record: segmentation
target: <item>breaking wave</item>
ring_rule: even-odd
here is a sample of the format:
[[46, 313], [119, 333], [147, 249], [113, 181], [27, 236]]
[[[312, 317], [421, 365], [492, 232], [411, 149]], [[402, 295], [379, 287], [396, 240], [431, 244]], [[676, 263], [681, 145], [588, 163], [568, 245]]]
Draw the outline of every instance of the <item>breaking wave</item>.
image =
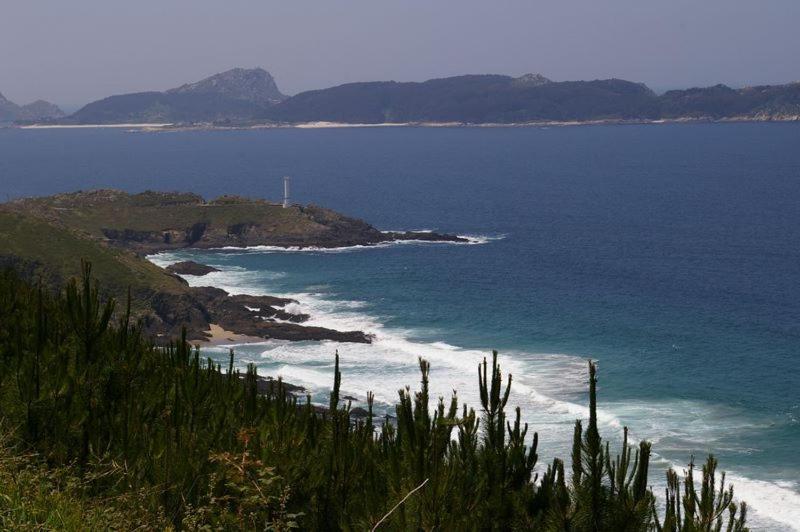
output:
[[[211, 263], [224, 269], [201, 277], [185, 276], [190, 285], [213, 285], [234, 294], [275, 295], [297, 300], [290, 310], [310, 314], [307, 324], [341, 330], [362, 330], [375, 336], [372, 344], [345, 344], [333, 342], [293, 342], [272, 340], [236, 346], [238, 364], [255, 363], [263, 374], [283, 377], [286, 381], [306, 387], [314, 400], [324, 403], [333, 379], [333, 353], [339, 350], [343, 375], [342, 394], [354, 398], [354, 406], [363, 405], [370, 390], [375, 394], [376, 410], [392, 416], [399, 388], [419, 386], [418, 357], [431, 362], [431, 397], [448, 401], [456, 389], [459, 402], [479, 410], [476, 373], [477, 364], [492, 353], [487, 349], [467, 349], [444, 342], [424, 340], [420, 331], [385, 326], [383, 318], [370, 314], [367, 302], [337, 298], [328, 285], [307, 286], [304, 292], [282, 292], [278, 280], [286, 276], [285, 272], [256, 271]], [[569, 456], [575, 419], [588, 418], [586, 359], [574, 355], [520, 352], [502, 352], [500, 361], [503, 372], [513, 374], [512, 394], [509, 403], [521, 407], [526, 422], [541, 435], [539, 467], [544, 468], [555, 456]], [[758, 430], [758, 423], [722, 406], [687, 400], [605, 402], [598, 413], [602, 434], [619, 444], [624, 424], [630, 427], [632, 440], [648, 437], [656, 450], [674, 456], [703, 456], [719, 434], [744, 429]], [[800, 486], [794, 481], [761, 481], [734, 473], [726, 476], [735, 486], [737, 496], [747, 501], [751, 509], [749, 524], [752, 530], [796, 530], [800, 521]], [[664, 487], [664, 470], [673, 466], [680, 474], [686, 466], [654, 453], [651, 479], [656, 495], [662, 495]], [[358, 246], [335, 249], [290, 249], [261, 246], [235, 252], [346, 252], [379, 246]], [[185, 251], [177, 254], [163, 253], [148, 258], [163, 267], [186, 257]], [[228, 347], [210, 348], [225, 356]]]

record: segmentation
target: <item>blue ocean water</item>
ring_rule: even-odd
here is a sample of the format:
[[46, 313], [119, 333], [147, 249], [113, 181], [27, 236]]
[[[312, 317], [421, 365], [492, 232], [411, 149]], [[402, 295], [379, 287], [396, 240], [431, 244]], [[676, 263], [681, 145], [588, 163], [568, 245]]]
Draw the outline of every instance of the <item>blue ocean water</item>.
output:
[[[194, 191], [209, 197], [226, 193], [279, 198], [282, 175], [292, 175], [294, 201], [320, 204], [367, 220], [382, 229], [433, 229], [478, 237], [477, 245], [413, 244], [330, 252], [264, 250], [176, 253], [154, 258], [163, 263], [192, 255], [224, 271], [192, 282], [219, 285], [231, 291], [293, 295], [316, 324], [375, 332], [373, 346], [273, 342], [237, 347], [240, 363], [257, 362], [265, 371], [308, 386], [321, 398], [331, 380], [332, 352], [338, 348], [344, 363], [344, 390], [360, 399], [370, 389], [384, 405], [392, 403], [400, 386], [417, 384], [416, 356], [430, 359], [434, 389], [447, 397], [455, 387], [461, 399], [477, 406], [475, 366], [491, 347], [500, 350], [502, 365], [514, 374], [512, 400], [539, 433], [543, 457], [566, 454], [573, 420], [585, 415], [586, 358], [599, 361], [603, 433], [613, 439], [626, 424], [635, 437], [653, 440], [658, 467], [681, 466], [712, 451], [753, 509], [755, 524], [765, 528], [800, 527], [800, 372], [800, 124], [685, 124], [649, 126], [597, 126], [558, 128], [385, 128], [312, 130], [194, 131], [149, 133], [103, 130], [0, 130], [0, 192], [10, 197], [103, 187]], [[659, 487], [661, 472], [653, 471], [654, 486]]]

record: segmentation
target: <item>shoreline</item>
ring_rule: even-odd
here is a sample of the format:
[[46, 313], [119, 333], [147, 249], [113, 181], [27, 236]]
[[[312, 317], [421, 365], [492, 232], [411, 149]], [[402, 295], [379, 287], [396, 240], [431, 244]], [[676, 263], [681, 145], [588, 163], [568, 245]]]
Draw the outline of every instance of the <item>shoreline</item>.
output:
[[[749, 477], [744, 474], [729, 470], [728, 478], [737, 488], [737, 499], [747, 501], [759, 520], [765, 518], [778, 525], [792, 525], [796, 512], [790, 507], [776, 515], [774, 512], [776, 501], [790, 501], [799, 495], [793, 488], [781, 485], [781, 481]], [[450, 366], [448, 359], [453, 352], [445, 353], [446, 358], [428, 351], [429, 346], [427, 342], [419, 343], [378, 323], [378, 329], [371, 331], [377, 333], [376, 342], [362, 347], [378, 356], [381, 352], [390, 350], [397, 356], [408, 355], [407, 363], [413, 375], [416, 366], [414, 362], [420, 347], [425, 350], [426, 359], [434, 363], [437, 370], [458, 373], [459, 363], [455, 362], [456, 366]], [[522, 380], [515, 381], [514, 390], [518, 401], [524, 401], [523, 397], [530, 394], [530, 401], [541, 406], [542, 402], [569, 410], [569, 415], [582, 415], [584, 406], [568, 398], [550, 394], [551, 389], [540, 389], [541, 382]], [[310, 392], [326, 387], [325, 383], [318, 383], [306, 373], [308, 361], [302, 358], [297, 360], [286, 358], [282, 368], [273, 373], [274, 377], [280, 376], [286, 381], [299, 385]], [[673, 468], [680, 473], [684, 464], [673, 457], [668, 458], [656, 450], [653, 453], [653, 464], [659, 469]], [[614, 430], [614, 423], [620, 423], [617, 411], [600, 409], [601, 422], [606, 426], [606, 430]], [[359, 357], [360, 346], [347, 346], [347, 363], [356, 364], [363, 363], [363, 356]], [[362, 394], [361, 386], [368, 386], [352, 379], [348, 379], [346, 393], [351, 393], [359, 398]], [[469, 357], [476, 349], [460, 347], [444, 342], [461, 354], [460, 358], [468, 359], [467, 363], [472, 361]], [[299, 294], [291, 293], [275, 297], [297, 297], [299, 303], [305, 305], [313, 302], [304, 297], [310, 295], [306, 293]], [[505, 367], [516, 374], [524, 374], [513, 359], [504, 360]], [[469, 385], [458, 390], [460, 398], [472, 404]], [[334, 310], [332, 314], [326, 316], [324, 311], [320, 314], [312, 314], [312, 319], [337, 319], [339, 310]], [[291, 353], [304, 349], [299, 347], [292, 347], [290, 342], [285, 348]], [[244, 341], [231, 344], [231, 347], [256, 343]], [[379, 402], [389, 400], [378, 393]], [[526, 405], [526, 411], [537, 411], [530, 405]], [[241, 293], [249, 293], [246, 287], [241, 286]], [[268, 343], [270, 340], [261, 340], [257, 343]], [[200, 344], [202, 348], [215, 344]], [[556, 355], [573, 358], [575, 355]], [[631, 430], [631, 438], [638, 437]], [[662, 485], [660, 476], [657, 485]], [[292, 367], [296, 371], [286, 371]], [[261, 293], [255, 290], [253, 294]], [[312, 366], [312, 372], [317, 369]], [[345, 370], [349, 370], [345, 364]]]
[[121, 128], [152, 128], [157, 129], [170, 127], [174, 125], [173, 123], [115, 123], [113, 124], [41, 124], [19, 125], [20, 126], [11, 125], [10, 129], [78, 129]]
[[[226, 309], [207, 323], [208, 329], [194, 329], [197, 334], [191, 342], [199, 346], [212, 347], [261, 343], [274, 339], [291, 341], [328, 340], [343, 343], [372, 343], [372, 335], [362, 330], [328, 327], [306, 323], [310, 316], [285, 310], [285, 305], [296, 301], [267, 294], [231, 293], [214, 283], [194, 285], [188, 282], [195, 278], [203, 278], [210, 274], [225, 272], [212, 267], [209, 271], [198, 273], [172, 271], [172, 275], [179, 277], [188, 284], [190, 290], [199, 291], [195, 295], [201, 299], [223, 298], [225, 302], [205, 302]], [[284, 246], [229, 246], [218, 248], [191, 247], [161, 250], [144, 255], [143, 259], [170, 273], [170, 267], [181, 262], [159, 261], [159, 255], [179, 251], [262, 252], [292, 253], [307, 252], [335, 253], [405, 244], [430, 244], [481, 245], [505, 236], [498, 237], [457, 236], [458, 240], [427, 240], [423, 239], [399, 240], [389, 240], [373, 244], [325, 247], [310, 246], [306, 247]], [[248, 311], [247, 318], [269, 317], [268, 322], [272, 325], [266, 330], [258, 330], [254, 335], [251, 323], [239, 328], [242, 316], [238, 315], [238, 320], [230, 321], [231, 308], [226, 302], [243, 305]], [[195, 267], [208, 268], [205, 264], [188, 261]], [[222, 292], [223, 296], [214, 295], [215, 290]], [[267, 309], [273, 313], [261, 314]], [[263, 332], [269, 336], [259, 336]], [[395, 232], [383, 232], [391, 235]]]
[[50, 129], [126, 129], [138, 131], [195, 131], [281, 129], [333, 129], [366, 128], [517, 128], [595, 126], [600, 125], [651, 125], [674, 124], [715, 123], [800, 123], [800, 114], [783, 117], [759, 117], [741, 116], [721, 118], [705, 117], [687, 117], [656, 119], [609, 119], [560, 121], [556, 120], [539, 120], [526, 122], [504, 123], [476, 123], [453, 121], [444, 122], [426, 121], [410, 122], [356, 123], [321, 121], [294, 123], [265, 123], [230, 125], [220, 125], [208, 123], [187, 124], [163, 123], [125, 123], [103, 124], [47, 124], [9, 125], [9, 129], [43, 130]]

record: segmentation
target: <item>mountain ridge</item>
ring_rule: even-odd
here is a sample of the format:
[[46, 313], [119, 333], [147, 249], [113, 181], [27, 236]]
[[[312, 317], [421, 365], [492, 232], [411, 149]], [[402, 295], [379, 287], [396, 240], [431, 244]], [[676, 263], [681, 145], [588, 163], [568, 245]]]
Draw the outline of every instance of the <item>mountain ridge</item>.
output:
[[265, 109], [288, 98], [280, 92], [271, 74], [261, 68], [246, 69], [236, 68], [164, 91], [151, 91], [114, 95], [89, 103], [61, 122], [70, 124], [94, 124], [134, 122], [141, 123], [165, 123], [208, 122], [230, 120], [245, 120], [262, 113]]
[[37, 120], [41, 123], [67, 124], [128, 124], [205, 125], [231, 127], [262, 125], [293, 125], [309, 123], [372, 124], [392, 123], [423, 124], [507, 124], [683, 121], [688, 120], [723, 120], [791, 121], [800, 120], [800, 82], [777, 85], [752, 86], [736, 89], [723, 85], [675, 90], [657, 94], [644, 84], [615, 78], [583, 81], [553, 81], [540, 74], [527, 74], [517, 77], [493, 74], [462, 75], [417, 82], [378, 81], [349, 83], [327, 88], [305, 91], [290, 97], [281, 93], [272, 75], [264, 69], [236, 68], [161, 92], [153, 91], [115, 95], [93, 102], [66, 118]]

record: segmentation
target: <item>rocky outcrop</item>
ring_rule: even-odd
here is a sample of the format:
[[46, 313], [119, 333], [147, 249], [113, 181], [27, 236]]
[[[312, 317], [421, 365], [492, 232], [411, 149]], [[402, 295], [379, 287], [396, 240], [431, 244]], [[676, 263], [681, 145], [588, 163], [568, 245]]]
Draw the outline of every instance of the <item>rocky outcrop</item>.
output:
[[169, 272], [181, 275], [187, 275], [202, 276], [214, 272], [219, 272], [219, 269], [192, 261], [183, 261], [171, 265], [166, 268]]
[[188, 339], [192, 341], [206, 341], [212, 323], [236, 334], [260, 338], [296, 341], [315, 341], [330, 340], [340, 342], [371, 343], [370, 336], [360, 331], [339, 331], [326, 328], [300, 325], [309, 319], [308, 315], [288, 312], [283, 308], [294, 300], [270, 296], [230, 295], [223, 290], [211, 287], [189, 288], [186, 294], [171, 294], [156, 292], [137, 295], [148, 300], [154, 313], [145, 320], [146, 328], [156, 337], [168, 340], [180, 335], [182, 328], [186, 328]]
[[[256, 388], [258, 393], [262, 395], [276, 396], [282, 393], [297, 396], [306, 392], [306, 389], [301, 386], [288, 383], [280, 379], [277, 380], [271, 377], [266, 377], [258, 375], [256, 377]], [[240, 378], [244, 380], [247, 375], [240, 375]]]
[[512, 85], [516, 87], [536, 87], [552, 83], [552, 81], [544, 76], [540, 74], [528, 73], [516, 78], [512, 81]]
[[230, 70], [214, 75], [197, 82], [188, 84], [166, 91], [169, 94], [218, 94], [233, 98], [251, 102], [267, 107], [279, 103], [288, 97], [280, 92], [274, 79], [270, 73], [260, 68], [249, 69], [235, 68]]

